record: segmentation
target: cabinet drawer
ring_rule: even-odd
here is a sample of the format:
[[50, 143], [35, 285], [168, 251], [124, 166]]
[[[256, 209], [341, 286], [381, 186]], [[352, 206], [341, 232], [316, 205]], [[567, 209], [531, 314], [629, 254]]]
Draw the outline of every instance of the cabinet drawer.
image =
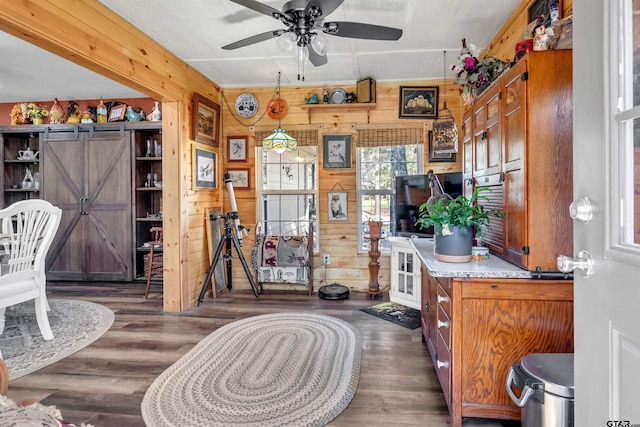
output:
[[449, 293], [439, 284], [437, 287], [437, 294], [436, 298], [438, 305], [442, 307], [446, 314], [450, 319], [451, 315], [451, 297]]
[[442, 305], [438, 303], [437, 322], [437, 327], [444, 340], [446, 345], [448, 349], [451, 349], [451, 322], [450, 318], [444, 310]]
[[447, 403], [450, 409], [451, 407], [451, 353], [448, 348], [441, 335], [442, 334], [437, 334], [436, 345], [436, 372]]
[[436, 277], [437, 282], [438, 282], [446, 292], [450, 295], [452, 294], [452, 279], [450, 278]]

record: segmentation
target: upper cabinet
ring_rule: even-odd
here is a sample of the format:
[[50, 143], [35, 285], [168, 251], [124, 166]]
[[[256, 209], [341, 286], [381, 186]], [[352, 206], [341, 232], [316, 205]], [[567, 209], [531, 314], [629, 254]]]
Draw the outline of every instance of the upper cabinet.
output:
[[487, 207], [503, 209], [505, 213], [504, 220], [492, 220], [490, 229], [483, 230], [482, 241], [496, 254], [530, 271], [557, 272], [556, 257], [563, 253], [572, 253], [572, 226], [568, 213], [572, 198], [572, 66], [570, 49], [529, 52], [486, 91], [465, 113], [463, 148], [465, 178], [469, 175], [470, 166], [474, 186], [489, 186], [493, 191], [484, 193], [490, 198], [482, 203]]

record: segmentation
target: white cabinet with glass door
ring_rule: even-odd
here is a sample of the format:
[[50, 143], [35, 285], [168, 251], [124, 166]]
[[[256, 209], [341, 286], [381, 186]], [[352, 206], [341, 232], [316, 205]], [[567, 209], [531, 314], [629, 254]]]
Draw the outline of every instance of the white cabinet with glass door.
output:
[[421, 297], [420, 282], [421, 278], [420, 267], [420, 262], [413, 248], [407, 238], [399, 237], [390, 237], [391, 247], [391, 274], [390, 301], [420, 310]]

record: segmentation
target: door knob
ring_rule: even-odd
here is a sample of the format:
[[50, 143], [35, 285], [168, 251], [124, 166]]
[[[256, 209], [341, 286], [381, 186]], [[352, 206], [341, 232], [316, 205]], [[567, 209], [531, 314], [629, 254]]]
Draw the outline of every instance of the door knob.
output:
[[564, 273], [569, 273], [575, 270], [580, 270], [585, 277], [589, 277], [593, 272], [593, 263], [588, 252], [585, 250], [580, 250], [576, 258], [572, 258], [568, 256], [562, 255], [557, 258], [557, 266], [560, 271]]
[[576, 200], [571, 203], [569, 209], [569, 214], [572, 219], [581, 223], [586, 223], [590, 222], [593, 216], [593, 208], [591, 203], [588, 197], [584, 197]]

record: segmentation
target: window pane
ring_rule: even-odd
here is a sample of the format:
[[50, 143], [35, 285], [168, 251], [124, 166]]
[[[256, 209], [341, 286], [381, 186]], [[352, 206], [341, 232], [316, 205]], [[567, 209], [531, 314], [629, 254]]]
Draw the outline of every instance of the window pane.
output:
[[263, 228], [266, 234], [275, 235], [299, 235], [308, 232], [308, 226], [309, 222], [315, 219], [315, 195], [264, 195], [262, 199], [263, 209]]
[[294, 152], [287, 152], [279, 154], [272, 151], [268, 152], [263, 152], [262, 159], [262, 169], [263, 173], [262, 186], [263, 190], [316, 190], [316, 147], [310, 146], [301, 148]]
[[370, 243], [368, 239], [368, 219], [383, 220], [383, 238], [379, 243], [379, 250], [386, 253], [391, 249], [387, 237], [392, 235], [391, 225], [395, 223], [395, 204], [394, 185], [396, 176], [418, 174], [421, 167], [420, 161], [422, 154], [420, 145], [392, 145], [376, 147], [364, 147], [358, 148], [358, 159], [360, 180], [358, 184], [359, 210], [358, 214], [361, 225], [360, 252], [369, 251]]

